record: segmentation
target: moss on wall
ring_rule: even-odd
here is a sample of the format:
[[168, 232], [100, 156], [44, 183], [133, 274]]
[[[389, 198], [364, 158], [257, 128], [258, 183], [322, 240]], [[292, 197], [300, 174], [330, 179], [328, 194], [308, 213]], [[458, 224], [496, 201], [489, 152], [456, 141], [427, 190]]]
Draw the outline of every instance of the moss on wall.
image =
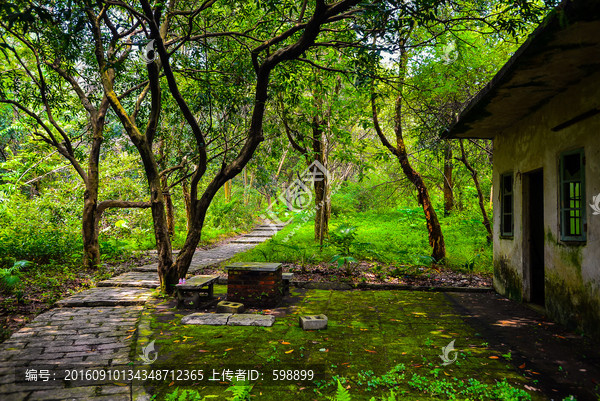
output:
[[554, 319], [560, 322], [571, 329], [580, 329], [585, 333], [595, 338], [600, 338], [600, 300], [597, 293], [595, 297], [590, 285], [585, 288], [579, 285], [575, 287], [563, 279], [556, 275], [551, 275], [546, 277], [546, 308], [549, 315]]
[[522, 280], [515, 269], [510, 266], [509, 261], [505, 258], [499, 258], [494, 261], [494, 285], [497, 291], [508, 298], [521, 302], [522, 300]]

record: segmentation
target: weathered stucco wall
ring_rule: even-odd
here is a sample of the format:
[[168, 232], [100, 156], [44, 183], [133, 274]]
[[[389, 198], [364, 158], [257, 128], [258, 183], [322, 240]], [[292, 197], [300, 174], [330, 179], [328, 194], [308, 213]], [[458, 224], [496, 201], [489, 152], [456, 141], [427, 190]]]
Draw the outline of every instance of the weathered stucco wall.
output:
[[[594, 196], [600, 193], [600, 114], [553, 133], [552, 128], [600, 105], [600, 72], [556, 97], [526, 119], [496, 137], [494, 141], [494, 167], [493, 182], [494, 188], [500, 188], [500, 175], [512, 171], [514, 175], [514, 239], [500, 239], [500, 190], [495, 191], [494, 226], [494, 286], [498, 292], [517, 300], [528, 300], [527, 266], [523, 229], [527, 217], [524, 213], [524, 174], [543, 167], [544, 179], [544, 213], [545, 301], [547, 312], [553, 318], [571, 327], [578, 327], [588, 334], [600, 338], [600, 215], [594, 215], [590, 205]], [[587, 241], [581, 245], [565, 244], [560, 241], [559, 226], [559, 153], [582, 147], [585, 153], [585, 195], [587, 230]]]

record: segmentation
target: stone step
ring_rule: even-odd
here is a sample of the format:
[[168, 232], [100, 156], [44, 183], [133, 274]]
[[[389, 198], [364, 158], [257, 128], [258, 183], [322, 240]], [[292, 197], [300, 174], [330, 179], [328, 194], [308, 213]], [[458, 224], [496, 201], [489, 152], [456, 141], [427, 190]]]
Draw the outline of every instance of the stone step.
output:
[[232, 243], [241, 244], [252, 244], [261, 243], [266, 241], [270, 239], [270, 237], [242, 237], [235, 240], [231, 241]]
[[59, 301], [57, 304], [64, 307], [74, 307], [111, 306], [143, 305], [152, 295], [154, 291], [150, 289], [143, 288], [121, 287], [98, 287], [89, 289]]
[[248, 233], [243, 236], [246, 237], [272, 237], [275, 233], [276, 232], [270, 231], [263, 230], [265, 231], [258, 230], [260, 231], [253, 231]]
[[141, 272], [139, 271], [127, 272], [115, 277], [102, 281], [97, 284], [98, 287], [130, 287], [153, 288], [157, 288], [160, 284], [156, 267], [153, 271]]
[[132, 271], [137, 272], [157, 272], [158, 264], [154, 264], [156, 265], [150, 265], [140, 266], [132, 268]]

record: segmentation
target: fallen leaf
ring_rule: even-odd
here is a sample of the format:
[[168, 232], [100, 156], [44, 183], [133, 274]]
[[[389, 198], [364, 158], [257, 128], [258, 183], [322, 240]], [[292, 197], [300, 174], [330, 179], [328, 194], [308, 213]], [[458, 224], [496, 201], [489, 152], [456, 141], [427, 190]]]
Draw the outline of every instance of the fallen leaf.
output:
[[229, 348], [227, 349], [223, 350], [226, 352], [235, 349], [233, 348]]
[[202, 349], [197, 352], [205, 353], [210, 351], [207, 350], [202, 350]]
[[128, 339], [132, 337], [132, 335], [129, 335], [129, 336], [124, 339]]
[[176, 383], [173, 381], [169, 383], [171, 384], [167, 385], [170, 387], [174, 385]]
[[448, 374], [448, 373], [444, 371], [443, 373], [447, 376], [450, 376], [450, 374]]
[[372, 353], [377, 353], [377, 352], [373, 350], [363, 349], [367, 352]]
[[498, 356], [490, 356], [487, 358], [492, 359], [499, 359]]
[[526, 363], [524, 363], [518, 367], [521, 369], [524, 369], [526, 367]]
[[290, 345], [291, 343], [290, 342], [282, 341], [281, 344], [286, 345]]
[[127, 332], [133, 332], [137, 329], [133, 328], [135, 329], [127, 330]]
[[120, 386], [128, 386], [128, 384], [126, 383], [122, 383], [114, 382], [113, 384]]
[[289, 354], [293, 352], [295, 350], [292, 349], [288, 351], [285, 351], [285, 354]]

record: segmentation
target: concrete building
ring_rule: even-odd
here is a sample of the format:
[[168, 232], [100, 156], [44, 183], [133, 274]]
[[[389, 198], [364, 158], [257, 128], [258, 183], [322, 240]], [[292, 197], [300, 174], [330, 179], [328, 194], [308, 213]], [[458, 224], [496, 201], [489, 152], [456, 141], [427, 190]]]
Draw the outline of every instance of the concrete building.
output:
[[446, 138], [493, 138], [494, 236], [494, 287], [496, 291], [513, 299], [542, 306], [550, 317], [572, 328], [577, 328], [594, 337], [600, 337], [600, 2], [587, 0], [564, 1], [534, 32], [493, 79], [464, 110], [458, 121], [446, 134]]

